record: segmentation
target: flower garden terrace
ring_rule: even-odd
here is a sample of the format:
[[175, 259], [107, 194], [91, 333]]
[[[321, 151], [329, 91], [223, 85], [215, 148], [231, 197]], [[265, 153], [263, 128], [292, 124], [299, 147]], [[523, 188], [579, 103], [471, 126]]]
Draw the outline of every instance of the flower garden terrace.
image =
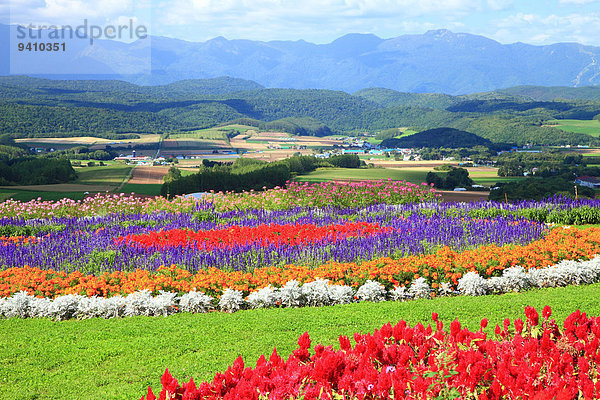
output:
[[[599, 398], [598, 380], [598, 318], [576, 312], [562, 324], [553, 322], [546, 308], [540, 317], [528, 307], [525, 320], [503, 321], [499, 317], [522, 318], [523, 306], [551, 304], [558, 321], [597, 298], [597, 285], [569, 287], [600, 282], [600, 228], [576, 229], [548, 224], [591, 224], [600, 222], [598, 202], [552, 198], [543, 202], [450, 204], [423, 197], [418, 201], [376, 200], [368, 204], [309, 204], [265, 202], [263, 207], [255, 206], [270, 193], [222, 194], [222, 202], [197, 202], [190, 198], [129, 200], [126, 195], [79, 202], [7, 203], [0, 223], [0, 318], [5, 329], [7, 360], [15, 360], [6, 385], [13, 398], [25, 398], [24, 386], [34, 393], [58, 387], [49, 397], [81, 398], [85, 387], [106, 391], [90, 398], [155, 398], [148, 386], [159, 392], [158, 376], [167, 366], [174, 374], [164, 374], [160, 398], [323, 398], [345, 395], [349, 398], [429, 398], [440, 396], [495, 398]], [[315, 327], [317, 323], [341, 336], [338, 351], [331, 348], [331, 339], [311, 347], [308, 335], [303, 335], [297, 349], [285, 347], [282, 331], [293, 331], [295, 339], [307, 329], [314, 340], [322, 340]], [[371, 332], [373, 318], [385, 326], [371, 335], [357, 334], [351, 344], [352, 332]], [[467, 315], [477, 315], [476, 328], [465, 329]], [[537, 304], [533, 303], [549, 292], [554, 300]], [[248, 199], [229, 207], [227, 199], [244, 197]], [[418, 316], [435, 312], [432, 325]], [[47, 365], [55, 365], [61, 374], [47, 374]], [[108, 364], [101, 357], [119, 352]], [[155, 332], [169, 332], [170, 341]], [[172, 376], [187, 380], [181, 386]], [[56, 345], [38, 347], [55, 339]], [[111, 380], [93, 381], [95, 375]], [[242, 353], [254, 345], [256, 352]], [[208, 359], [205, 370], [197, 366]], [[311, 307], [335, 305], [324, 310]], [[79, 333], [91, 333], [84, 341]], [[258, 359], [256, 369], [247, 367]], [[257, 348], [251, 339], [262, 341]], [[52, 322], [74, 318], [79, 321]], [[240, 342], [244, 350], [231, 345]], [[483, 296], [505, 293], [510, 296]]]
[[[563, 259], [587, 259], [596, 254], [599, 240], [596, 231], [581, 235], [575, 232], [551, 230], [546, 223], [600, 223], [600, 203], [596, 200], [573, 200], [557, 197], [542, 202], [498, 203], [439, 203], [432, 197], [422, 196], [420, 201], [395, 199], [399, 204], [383, 202], [359, 206], [300, 206], [290, 203], [283, 207], [249, 208], [257, 198], [290, 192], [277, 189], [269, 192], [219, 195], [225, 199], [232, 196], [249, 198], [247, 205], [223, 210], [215, 203], [184, 198], [130, 199], [126, 195], [104, 196], [81, 202], [65, 200], [57, 202], [2, 203], [7, 215], [0, 220], [0, 261], [3, 272], [1, 294], [7, 297], [21, 288], [29, 292], [51, 296], [67, 293], [115, 294], [144, 289], [156, 291], [167, 288], [182, 292], [195, 287], [217, 295], [228, 287], [235, 287], [247, 293], [270, 284], [277, 286], [294, 279], [305, 282], [321, 277], [334, 283], [359, 285], [374, 277], [388, 287], [408, 284], [423, 275], [434, 289], [443, 283], [453, 285], [465, 272], [476, 270], [485, 276], [498, 276], [504, 268], [519, 265], [528, 268], [548, 266]], [[375, 184], [341, 185], [349, 190], [374, 193], [377, 186], [394, 193], [398, 185]], [[294, 185], [296, 191], [324, 191], [334, 185]], [[41, 291], [27, 279], [38, 280], [43, 271], [56, 289], [44, 284]], [[124, 290], [120, 282], [129, 282]]]

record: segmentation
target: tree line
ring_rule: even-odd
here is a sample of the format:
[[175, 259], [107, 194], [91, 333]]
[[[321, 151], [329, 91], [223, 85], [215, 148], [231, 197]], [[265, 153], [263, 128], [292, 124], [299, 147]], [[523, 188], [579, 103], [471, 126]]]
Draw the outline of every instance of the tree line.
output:
[[35, 185], [65, 183], [76, 179], [77, 175], [69, 160], [64, 158], [43, 158], [28, 157], [24, 158], [19, 158], [8, 161], [0, 161], [0, 185]]
[[176, 168], [171, 168], [161, 188], [161, 196], [172, 196], [198, 192], [221, 191], [233, 191], [238, 192], [252, 190], [260, 191], [266, 189], [271, 189], [277, 186], [284, 187], [289, 180], [294, 176], [312, 171], [319, 167], [357, 168], [361, 166], [361, 161], [357, 155], [340, 155], [324, 160], [311, 156], [296, 156], [279, 161], [269, 163], [264, 161], [245, 158], [239, 158], [233, 164], [204, 160], [198, 173], [182, 177]]

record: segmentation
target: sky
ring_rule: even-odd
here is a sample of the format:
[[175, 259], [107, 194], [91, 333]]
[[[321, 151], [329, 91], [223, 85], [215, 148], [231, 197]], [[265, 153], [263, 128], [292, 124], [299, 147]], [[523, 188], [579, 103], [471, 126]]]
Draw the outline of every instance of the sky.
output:
[[90, 0], [2, 0], [0, 7], [0, 22], [29, 25], [80, 25], [85, 18], [89, 24], [104, 25], [132, 22], [149, 28], [150, 34], [197, 42], [222, 36], [228, 39], [275, 40], [304, 40], [315, 43], [328, 43], [348, 33], [372, 33], [382, 38], [389, 38], [407, 34], [421, 34], [433, 29], [448, 29], [452, 31], [482, 35], [504, 43], [522, 42], [539, 45], [561, 42], [577, 42], [588, 45], [600, 46], [600, 0], [354, 0]]

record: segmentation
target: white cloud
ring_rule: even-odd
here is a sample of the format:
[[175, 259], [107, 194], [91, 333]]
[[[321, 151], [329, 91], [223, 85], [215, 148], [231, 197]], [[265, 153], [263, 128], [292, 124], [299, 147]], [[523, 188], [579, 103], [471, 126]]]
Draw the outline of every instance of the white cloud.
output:
[[488, 0], [487, 2], [479, 0], [314, 0], [298, 1], [294, 0], [177, 0], [162, 4], [158, 9], [164, 8], [167, 21], [173, 23], [186, 23], [220, 16], [224, 14], [248, 17], [253, 16], [273, 17], [281, 18], [285, 17], [296, 18], [313, 18], [317, 20], [342, 18], [346, 17], [363, 18], [400, 16], [401, 17], [410, 17], [426, 15], [458, 15], [483, 9], [488, 2], [493, 9], [499, 3], [506, 3], [506, 0]]
[[487, 3], [488, 7], [494, 11], [498, 11], [505, 10], [509, 8], [514, 5], [514, 0], [488, 0]]
[[573, 14], [562, 16], [553, 14], [545, 16], [534, 14], [519, 13], [501, 20], [496, 23], [496, 32], [490, 32], [494, 38], [504, 43], [520, 41], [535, 44], [547, 44], [561, 42], [575, 42], [592, 45], [597, 45], [600, 37], [600, 13], [578, 14]]
[[599, 3], [600, 1], [598, 0], [560, 0], [559, 3], [565, 5], [571, 5], [573, 4], [578, 5], [582, 5], [595, 3]]
[[[322, 43], [349, 32], [371, 32], [385, 37], [405, 33], [416, 33], [415, 28], [454, 28], [461, 25], [460, 19], [472, 13], [501, 10], [512, 5], [513, 0], [303, 0], [173, 0], [159, 4], [155, 8], [154, 28], [170, 36], [184, 35], [187, 40], [203, 40], [221, 35], [230, 38], [242, 38], [266, 40], [281, 39], [303, 39]], [[168, 32], [174, 30], [175, 34]]]
[[9, 0], [10, 14], [10, 19], [12, 23], [26, 24], [34, 24], [38, 25], [43, 24], [62, 25], [75, 23], [79, 23], [86, 19], [94, 23], [100, 23], [111, 19], [115, 19], [123, 16], [134, 15], [138, 7], [133, 0], [103, 0], [98, 2], [83, 0]]

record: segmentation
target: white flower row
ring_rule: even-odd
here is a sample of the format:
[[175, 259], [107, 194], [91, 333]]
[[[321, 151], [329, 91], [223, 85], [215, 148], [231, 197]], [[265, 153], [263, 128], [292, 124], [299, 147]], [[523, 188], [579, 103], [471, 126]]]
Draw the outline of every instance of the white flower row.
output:
[[486, 279], [473, 272], [466, 273], [458, 282], [458, 289], [461, 294], [473, 296], [523, 291], [533, 288], [558, 287], [572, 285], [591, 284], [600, 280], [600, 255], [588, 261], [578, 261], [566, 260], [554, 265], [543, 268], [527, 270], [520, 266], [516, 266], [505, 269], [501, 277], [494, 277]]
[[[225, 289], [218, 302], [212, 297], [195, 290], [180, 296], [175, 293], [161, 291], [158, 296], [152, 296], [150, 291], [144, 290], [125, 296], [104, 297], [75, 295], [64, 295], [53, 299], [30, 296], [25, 292], [19, 292], [8, 298], [0, 298], [0, 318], [27, 318], [44, 317], [56, 320], [137, 316], [165, 316], [179, 312], [201, 313], [217, 309], [227, 312], [234, 312], [242, 309], [253, 308], [320, 306], [351, 303], [357, 301], [381, 302], [386, 300], [403, 301], [411, 299], [429, 298], [433, 290], [423, 277], [413, 281], [410, 287], [397, 287], [389, 291], [380, 283], [369, 280], [355, 291], [352, 287], [341, 285], [329, 285], [328, 280], [319, 279], [302, 285], [293, 279], [280, 288], [266, 287], [252, 293], [244, 300], [242, 292], [231, 289]], [[532, 269], [528, 271], [518, 265], [504, 270], [502, 276], [486, 279], [473, 272], [466, 273], [458, 282], [458, 291], [454, 291], [450, 283], [442, 283], [437, 294], [443, 296], [458, 294], [473, 296], [521, 291], [536, 287], [553, 287], [594, 283], [600, 280], [600, 255], [589, 261], [563, 261], [555, 265], [540, 269]]]

